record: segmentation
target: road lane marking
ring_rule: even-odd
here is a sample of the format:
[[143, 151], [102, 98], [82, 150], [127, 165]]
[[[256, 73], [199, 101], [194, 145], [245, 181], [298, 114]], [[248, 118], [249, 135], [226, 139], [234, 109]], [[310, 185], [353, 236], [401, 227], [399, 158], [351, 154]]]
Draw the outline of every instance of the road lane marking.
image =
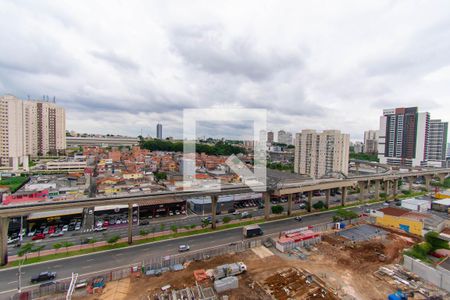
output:
[[87, 261], [88, 262], [96, 260], [94, 259], [89, 259], [85, 261]]
[[53, 268], [58, 268], [63, 266], [61, 265], [57, 265], [53, 266]]
[[6, 284], [13, 284], [18, 282], [17, 279], [16, 281], [9, 282]]

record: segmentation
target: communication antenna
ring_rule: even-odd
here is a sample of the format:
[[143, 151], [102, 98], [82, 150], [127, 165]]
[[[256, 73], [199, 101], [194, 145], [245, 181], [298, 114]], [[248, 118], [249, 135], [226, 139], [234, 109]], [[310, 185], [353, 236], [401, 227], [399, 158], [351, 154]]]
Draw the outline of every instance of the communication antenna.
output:
[[57, 97], [53, 96], [53, 103], [56, 103], [56, 98]]

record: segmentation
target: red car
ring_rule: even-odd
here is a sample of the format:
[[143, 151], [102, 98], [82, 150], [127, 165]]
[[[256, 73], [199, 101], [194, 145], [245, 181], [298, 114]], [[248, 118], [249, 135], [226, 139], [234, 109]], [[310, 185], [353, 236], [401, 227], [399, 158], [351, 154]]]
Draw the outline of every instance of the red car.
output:
[[32, 240], [36, 240], [45, 239], [45, 234], [41, 233], [39, 233], [32, 237]]
[[108, 227], [109, 225], [109, 221], [105, 221], [107, 220], [104, 221], [102, 226], [104, 227]]
[[50, 226], [48, 233], [48, 234], [52, 234], [55, 233], [55, 226]]

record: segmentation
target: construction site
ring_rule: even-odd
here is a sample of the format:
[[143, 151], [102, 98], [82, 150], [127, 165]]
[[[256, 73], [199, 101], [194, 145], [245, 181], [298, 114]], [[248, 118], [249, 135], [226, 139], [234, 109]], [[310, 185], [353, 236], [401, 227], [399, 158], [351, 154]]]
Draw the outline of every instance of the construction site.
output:
[[[294, 246], [289, 250], [282, 252], [277, 249], [275, 239], [267, 240], [241, 252], [232, 252], [221, 255], [187, 260], [176, 267], [157, 269], [153, 268], [135, 272], [124, 278], [109, 282], [101, 288], [81, 297], [77, 297], [75, 292], [73, 299], [156, 299], [160, 300], [185, 299], [278, 299], [282, 300], [293, 299], [386, 299], [390, 295], [401, 289], [411, 299], [448, 299], [449, 295], [442, 291], [421, 281], [412, 274], [404, 270], [399, 264], [402, 257], [402, 251], [417, 242], [419, 238], [412, 237], [408, 234], [374, 226], [357, 224], [348, 226], [345, 230], [323, 232], [319, 243], [305, 244], [301, 247]], [[280, 236], [280, 240], [285, 241], [286, 237]], [[290, 231], [289, 236], [294, 236]]]

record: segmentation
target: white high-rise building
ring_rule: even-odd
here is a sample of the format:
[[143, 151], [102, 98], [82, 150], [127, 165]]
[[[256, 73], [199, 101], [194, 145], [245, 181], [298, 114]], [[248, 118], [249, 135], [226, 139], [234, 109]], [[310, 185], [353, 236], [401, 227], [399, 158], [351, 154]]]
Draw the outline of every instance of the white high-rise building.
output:
[[292, 145], [292, 133], [283, 130], [279, 130], [281, 131], [278, 131], [278, 143], [280, 143], [288, 145]]
[[52, 154], [56, 154], [66, 149], [65, 122], [65, 110], [54, 103], [38, 101], [21, 100], [11, 95], [0, 96], [0, 160], [1, 165], [12, 165], [13, 169], [17, 169], [20, 161], [29, 159], [23, 157]]
[[443, 122], [440, 120], [430, 120], [429, 136], [428, 147], [428, 165], [434, 165], [432, 166], [442, 167], [446, 165], [447, 140], [448, 130], [448, 122]]
[[374, 154], [378, 152], [378, 130], [368, 130], [364, 132], [364, 153], [370, 153]]
[[319, 134], [314, 130], [302, 130], [302, 132], [296, 134], [295, 143], [295, 151], [294, 172], [309, 175], [314, 178], [319, 178], [337, 173], [348, 174], [350, 138], [348, 134], [343, 134], [338, 130], [326, 130]]
[[430, 114], [427, 112], [418, 112], [418, 107], [410, 107], [406, 108], [385, 109], [380, 119], [380, 125], [378, 147], [378, 155], [380, 163], [405, 166], [422, 166], [427, 165], [429, 145], [429, 132]]

